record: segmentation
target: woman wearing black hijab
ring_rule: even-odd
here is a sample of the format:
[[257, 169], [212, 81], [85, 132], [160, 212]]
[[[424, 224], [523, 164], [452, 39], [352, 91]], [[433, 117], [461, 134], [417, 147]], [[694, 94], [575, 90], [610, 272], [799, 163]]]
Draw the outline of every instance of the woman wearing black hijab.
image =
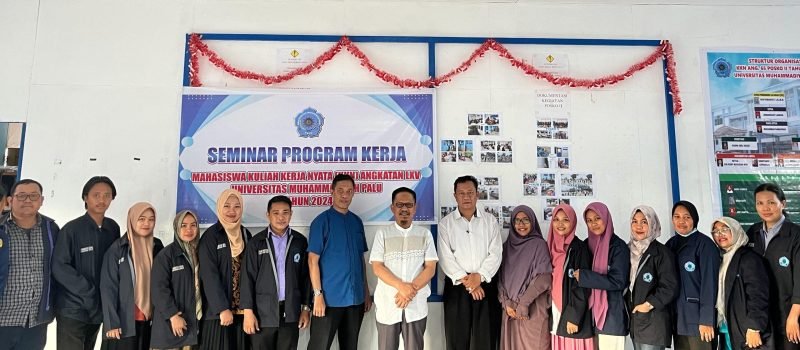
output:
[[679, 272], [680, 284], [679, 296], [675, 304], [677, 322], [674, 342], [676, 350], [711, 350], [716, 348], [716, 338], [714, 333], [716, 313], [715, 309], [717, 294], [720, 257], [718, 249], [712, 239], [697, 230], [699, 218], [697, 210], [693, 204], [687, 201], [678, 201], [672, 208], [672, 221], [675, 234], [667, 241], [666, 246], [671, 249], [676, 256], [677, 268]]

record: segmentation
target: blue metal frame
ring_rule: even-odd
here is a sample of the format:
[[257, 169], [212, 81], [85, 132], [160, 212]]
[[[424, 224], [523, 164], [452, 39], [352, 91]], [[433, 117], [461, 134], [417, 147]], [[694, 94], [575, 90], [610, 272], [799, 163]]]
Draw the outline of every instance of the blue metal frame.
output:
[[[353, 42], [378, 43], [428, 43], [428, 73], [430, 77], [436, 77], [436, 44], [481, 44], [488, 38], [472, 37], [434, 37], [412, 36], [347, 36]], [[598, 46], [649, 46], [656, 47], [661, 45], [661, 40], [602, 39], [521, 38], [492, 38], [498, 42], [504, 44], [549, 45]], [[675, 117], [673, 107], [673, 99], [670, 93], [669, 84], [666, 71], [666, 62], [663, 61], [663, 76], [665, 91], [665, 104], [667, 119], [667, 129], [671, 183], [671, 191], [673, 202], [680, 199], [680, 191], [677, 158], [677, 149], [675, 131]], [[235, 41], [322, 42], [338, 42], [342, 36], [330, 35], [297, 35], [275, 34], [237, 34], [199, 33], [204, 40]], [[190, 87], [189, 70], [190, 59], [189, 50], [189, 44], [190, 34], [186, 34], [183, 86]], [[431, 281], [433, 294], [429, 297], [429, 301], [442, 301], [442, 296], [437, 294], [438, 273]], [[438, 235], [438, 225], [432, 225], [431, 229], [435, 239]]]
[[24, 148], [26, 135], [27, 122], [23, 122], [22, 125], [20, 145], [20, 148], [18, 160], [18, 166], [17, 170], [16, 181], [17, 181], [21, 180], [22, 168], [24, 152]]

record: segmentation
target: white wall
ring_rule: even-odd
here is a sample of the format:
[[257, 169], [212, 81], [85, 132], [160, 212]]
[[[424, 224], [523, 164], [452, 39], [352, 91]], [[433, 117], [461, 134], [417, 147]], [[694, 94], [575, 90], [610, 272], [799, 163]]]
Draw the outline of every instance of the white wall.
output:
[[[676, 120], [682, 197], [699, 205], [701, 228], [712, 220], [711, 199], [715, 194], [709, 177], [706, 147], [708, 142], [701, 82], [705, 70], [698, 51], [704, 47], [756, 47], [800, 50], [799, 1], [762, 1], [756, 6], [747, 1], [698, 1], [661, 5], [653, 1], [543, 1], [539, 2], [425, 1], [140, 1], [132, 2], [32, 0], [27, 1], [0, 0], [0, 99], [0, 121], [27, 121], [22, 175], [42, 181], [46, 196], [43, 212], [63, 223], [82, 212], [80, 189], [87, 177], [104, 172], [116, 181], [121, 191], [109, 214], [122, 221], [128, 206], [135, 201], [150, 200], [161, 214], [174, 211], [179, 99], [182, 81], [184, 33], [192, 32], [510, 37], [670, 39], [674, 45], [685, 112]], [[644, 181], [632, 191], [605, 195], [619, 199], [618, 227], [625, 227], [627, 207], [652, 200], [668, 190], [660, 179], [654, 186]], [[385, 87], [378, 81], [341, 60], [320, 74], [329, 74], [325, 81], [336, 78], [338, 66], [361, 75], [345, 81], [346, 87]], [[638, 92], [623, 88], [575, 93], [579, 96], [610, 93], [628, 103], [642, 97], [655, 102], [660, 91], [643, 90]], [[441, 304], [433, 304], [428, 326], [429, 349], [438, 349], [442, 346]], [[392, 55], [369, 51], [391, 70], [418, 74], [411, 68], [425, 65], [416, 55], [402, 57], [408, 61], [391, 63]], [[486, 110], [500, 110], [507, 107], [503, 81], [494, 79], [491, 86], [500, 88], [475, 106]], [[375, 347], [374, 316], [366, 317], [361, 337], [363, 348]], [[158, 235], [170, 237], [167, 215], [161, 215]], [[669, 203], [653, 203], [666, 222]], [[55, 349], [55, 327], [51, 327], [49, 348]], [[480, 80], [464, 80], [464, 93]], [[498, 63], [475, 70], [505, 69]], [[652, 159], [652, 166], [662, 166], [668, 159]], [[647, 146], [647, 137], [638, 137], [639, 146]], [[286, 86], [303, 86], [303, 80]], [[663, 106], [654, 105], [657, 116]], [[441, 197], [450, 196], [443, 187]], [[622, 55], [619, 65], [630, 56]]]

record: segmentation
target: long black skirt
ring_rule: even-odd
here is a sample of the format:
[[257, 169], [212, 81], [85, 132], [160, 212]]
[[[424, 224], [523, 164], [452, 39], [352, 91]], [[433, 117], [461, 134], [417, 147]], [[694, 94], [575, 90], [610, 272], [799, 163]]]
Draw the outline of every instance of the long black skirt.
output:
[[148, 350], [150, 345], [151, 335], [151, 321], [135, 321], [136, 335], [120, 339], [107, 339], [103, 333], [103, 339], [101, 345], [101, 350]]
[[200, 324], [199, 345], [199, 350], [247, 350], [251, 349], [249, 338], [243, 329], [243, 315], [234, 315], [233, 325], [225, 326], [221, 326], [219, 320], [201, 320]]

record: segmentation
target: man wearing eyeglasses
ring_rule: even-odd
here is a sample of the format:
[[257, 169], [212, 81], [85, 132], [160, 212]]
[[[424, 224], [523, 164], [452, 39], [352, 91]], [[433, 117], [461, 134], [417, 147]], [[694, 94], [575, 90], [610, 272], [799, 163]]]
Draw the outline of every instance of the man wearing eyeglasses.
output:
[[432, 293], [428, 284], [434, 275], [438, 258], [431, 232], [424, 227], [413, 225], [413, 221], [416, 210], [416, 193], [407, 187], [401, 187], [393, 191], [391, 209], [396, 223], [381, 227], [377, 230], [370, 257], [370, 261], [373, 271], [379, 280], [375, 292], [376, 321], [378, 332], [378, 344], [380, 350], [397, 350], [399, 346], [399, 337], [402, 333], [405, 349], [424, 349], [424, 336], [428, 311], [427, 298]]
[[115, 240], [120, 237], [120, 226], [113, 220], [105, 216], [106, 212], [117, 193], [113, 183], [107, 176], [96, 176], [89, 179], [83, 188], [82, 193], [86, 213], [64, 225], [57, 240], [52, 265], [56, 280], [61, 287], [56, 300], [57, 312], [57, 342], [59, 350], [93, 350], [103, 317], [99, 294], [100, 273], [105, 253]]
[[454, 181], [454, 196], [458, 206], [456, 210], [441, 219], [439, 227], [438, 246], [441, 267], [446, 276], [443, 294], [445, 327], [446, 350], [474, 349], [494, 350], [499, 347], [501, 308], [498, 298], [495, 275], [500, 266], [502, 255], [502, 238], [499, 226], [494, 216], [480, 212], [477, 207], [477, 198], [478, 182], [474, 176], [461, 176]]
[[47, 327], [54, 317], [54, 304], [55, 288], [49, 264], [59, 229], [53, 220], [39, 213], [43, 201], [41, 184], [34, 180], [24, 179], [14, 184], [11, 189], [11, 213], [0, 218], [0, 349], [43, 349], [46, 343]]

